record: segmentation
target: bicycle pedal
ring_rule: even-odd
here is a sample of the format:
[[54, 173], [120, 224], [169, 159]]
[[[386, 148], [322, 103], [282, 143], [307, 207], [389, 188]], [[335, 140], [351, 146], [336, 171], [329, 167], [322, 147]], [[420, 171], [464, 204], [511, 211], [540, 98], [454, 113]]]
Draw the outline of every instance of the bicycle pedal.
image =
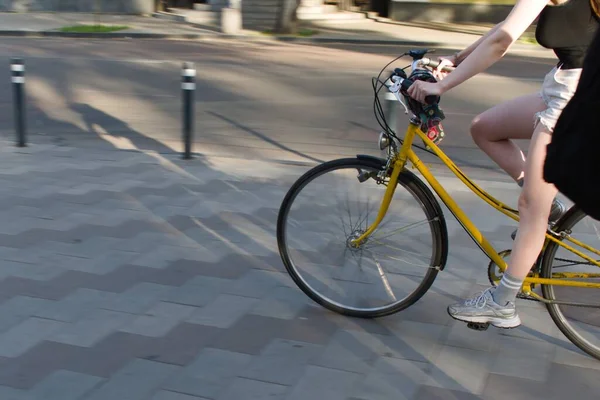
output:
[[471, 329], [478, 331], [485, 331], [489, 328], [490, 324], [491, 323], [482, 323], [468, 322], [467, 325], [468, 328]]
[[530, 295], [528, 295], [522, 292], [520, 292], [517, 294], [517, 298], [523, 300], [536, 302], [540, 302], [541, 301], [537, 298]]

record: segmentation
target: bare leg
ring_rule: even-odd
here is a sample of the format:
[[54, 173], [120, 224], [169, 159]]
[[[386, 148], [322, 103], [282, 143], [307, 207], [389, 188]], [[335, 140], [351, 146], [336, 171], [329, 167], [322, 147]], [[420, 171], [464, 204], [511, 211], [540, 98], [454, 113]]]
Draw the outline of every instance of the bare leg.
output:
[[493, 160], [516, 181], [524, 177], [525, 166], [525, 156], [518, 146], [511, 139], [531, 139], [533, 132], [534, 114], [547, 108], [545, 103], [537, 93], [510, 100], [492, 108], [477, 116], [473, 121], [471, 127], [471, 134], [476, 144]]
[[471, 298], [448, 307], [449, 314], [456, 319], [467, 322], [489, 324], [504, 328], [512, 328], [520, 325], [520, 318], [516, 310], [515, 299], [525, 278], [539, 254], [544, 242], [552, 201], [557, 192], [556, 187], [543, 181], [543, 166], [546, 155], [546, 147], [552, 138], [544, 124], [538, 124], [531, 141], [525, 166], [524, 173], [527, 177], [524, 183], [524, 187], [519, 199], [519, 208], [520, 218], [519, 229], [512, 251], [507, 270], [504, 274], [500, 283], [496, 289], [491, 288]]
[[539, 124], [530, 143], [525, 172], [527, 176], [518, 204], [520, 216], [519, 228], [509, 262], [507, 273], [516, 278], [523, 280], [527, 275], [540, 252], [544, 242], [552, 200], [557, 193], [557, 188], [543, 180], [543, 167], [546, 156], [546, 148], [552, 139], [545, 125]]

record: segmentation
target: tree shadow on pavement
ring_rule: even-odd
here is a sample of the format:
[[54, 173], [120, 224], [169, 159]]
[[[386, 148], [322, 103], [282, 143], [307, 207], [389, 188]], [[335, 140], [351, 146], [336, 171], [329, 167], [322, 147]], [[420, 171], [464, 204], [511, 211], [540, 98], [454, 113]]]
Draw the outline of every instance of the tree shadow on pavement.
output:
[[230, 118], [213, 111], [208, 111], [207, 113], [220, 119], [230, 124], [235, 127], [244, 131], [280, 149], [293, 154], [314, 162], [323, 162], [323, 160], [318, 159], [284, 145], [273, 139], [269, 137]]
[[94, 134], [100, 139], [107, 141], [117, 148], [126, 148], [139, 151], [144, 150], [148, 150], [155, 151], [161, 154], [167, 154], [175, 152], [171, 148], [157, 140], [142, 134], [134, 129], [127, 123], [104, 112], [88, 104], [74, 103], [69, 107], [79, 114], [87, 127], [87, 131]]

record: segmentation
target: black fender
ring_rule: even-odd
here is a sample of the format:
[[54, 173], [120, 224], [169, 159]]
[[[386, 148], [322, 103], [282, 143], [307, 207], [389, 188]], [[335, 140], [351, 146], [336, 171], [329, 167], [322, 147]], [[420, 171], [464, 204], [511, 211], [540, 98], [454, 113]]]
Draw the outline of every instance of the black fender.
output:
[[386, 163], [387, 162], [386, 159], [379, 157], [372, 156], [370, 155], [359, 154], [355, 156], [357, 159], [368, 160], [378, 162], [380, 162], [383, 167]]

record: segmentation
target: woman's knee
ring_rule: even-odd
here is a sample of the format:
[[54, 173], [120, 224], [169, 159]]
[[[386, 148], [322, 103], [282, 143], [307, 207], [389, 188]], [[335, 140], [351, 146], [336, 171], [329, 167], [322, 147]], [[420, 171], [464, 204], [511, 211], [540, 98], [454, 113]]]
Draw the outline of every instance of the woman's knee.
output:
[[520, 196], [519, 194], [518, 203], [518, 210], [520, 215], [522, 215], [528, 213], [528, 212], [531, 207], [531, 195], [527, 192], [529, 191], [522, 190]]
[[535, 192], [529, 188], [525, 187], [520, 194], [518, 201], [518, 210], [521, 217], [525, 216], [547, 218], [550, 212], [552, 201], [554, 197], [550, 192], [546, 197], [545, 191]]
[[478, 145], [491, 141], [490, 136], [490, 131], [492, 127], [485, 115], [486, 114], [481, 114], [475, 117], [471, 123], [470, 130], [471, 135], [475, 143]]

